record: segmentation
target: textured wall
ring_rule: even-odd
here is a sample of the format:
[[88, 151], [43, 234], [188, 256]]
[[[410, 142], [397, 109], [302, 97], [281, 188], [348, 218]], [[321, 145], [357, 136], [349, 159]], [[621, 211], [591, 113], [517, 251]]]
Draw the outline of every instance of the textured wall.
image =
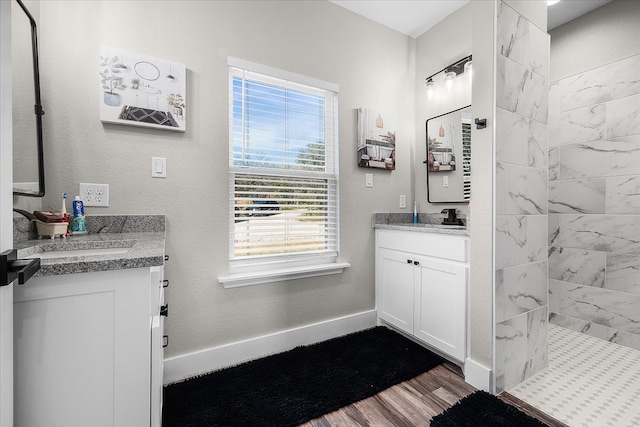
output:
[[[374, 309], [374, 242], [371, 213], [397, 210], [398, 194], [412, 194], [411, 149], [414, 137], [414, 40], [326, 1], [57, 1], [41, 3], [41, 59], [45, 120], [48, 191], [43, 207], [59, 207], [59, 193], [76, 194], [79, 182], [109, 183], [110, 208], [87, 208], [87, 214], [165, 214], [167, 219], [167, 274], [170, 284], [166, 296], [171, 308], [166, 324], [171, 343], [165, 353], [170, 357], [367, 310]], [[352, 264], [343, 274], [224, 290], [216, 278], [227, 273], [228, 245], [228, 89], [227, 56], [237, 57], [339, 84], [341, 260]], [[98, 65], [100, 43], [186, 64], [188, 71], [187, 91], [190, 110], [186, 134], [100, 123], [98, 112], [100, 96]], [[394, 113], [398, 124], [396, 168], [393, 172], [356, 167], [355, 111], [360, 106]], [[167, 179], [153, 179], [150, 175], [151, 156], [167, 157]], [[374, 173], [374, 188], [365, 188], [365, 171]]]
[[[495, 51], [494, 47], [495, 33], [496, 2], [470, 2], [472, 9], [471, 27], [473, 32], [473, 63], [472, 112], [474, 117], [487, 118], [487, 127], [481, 130], [472, 125], [472, 150], [471, 154], [472, 172], [470, 240], [469, 307], [469, 357], [475, 362], [484, 366], [489, 372], [492, 368], [494, 335], [493, 330], [493, 291], [494, 273], [493, 269], [494, 249], [493, 239], [494, 209], [494, 128], [495, 90], [494, 85], [485, 82], [493, 82], [495, 77]], [[490, 390], [490, 385], [486, 384], [486, 389]]]
[[544, 28], [539, 28], [507, 4], [499, 1], [497, 13], [496, 104], [495, 132], [496, 138], [495, 295], [495, 384], [497, 392], [508, 389], [547, 365], [547, 242], [545, 238], [547, 227], [547, 190], [546, 185], [547, 163], [547, 139], [549, 52], [549, 37]]
[[638, 52], [638, 48], [640, 36], [640, 3], [632, 0], [614, 0], [605, 5], [550, 31], [551, 39], [550, 80], [552, 82], [628, 57]]
[[[424, 163], [427, 155], [426, 146], [426, 121], [431, 118], [465, 106], [471, 104], [471, 88], [468, 77], [463, 74], [455, 79], [451, 89], [447, 90], [442, 86], [443, 74], [439, 74], [435, 79], [438, 84], [429, 97], [424, 84], [426, 77], [438, 72], [447, 66], [463, 58], [472, 54], [473, 44], [473, 4], [467, 4], [424, 33], [416, 39], [416, 83], [415, 87], [416, 109], [416, 140], [414, 157], [415, 179], [415, 199], [418, 203], [421, 212], [440, 212], [446, 208], [457, 208], [463, 213], [467, 213], [466, 204], [435, 204], [427, 202], [427, 169]], [[449, 34], [445, 39], [441, 36], [445, 33]], [[454, 198], [449, 198], [441, 200], [454, 200]], [[442, 178], [435, 173], [436, 178]], [[456, 27], [456, 31], [449, 30]], [[461, 189], [458, 194], [463, 194]]]

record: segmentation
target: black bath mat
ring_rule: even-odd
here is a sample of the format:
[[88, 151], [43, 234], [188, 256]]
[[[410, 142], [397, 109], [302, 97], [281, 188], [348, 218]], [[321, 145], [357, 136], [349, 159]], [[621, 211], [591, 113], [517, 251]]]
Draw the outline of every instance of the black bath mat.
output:
[[546, 424], [522, 412], [515, 407], [506, 403], [489, 393], [482, 391], [477, 391], [472, 394], [462, 399], [442, 413], [432, 418], [430, 427], [503, 427], [546, 427]]
[[165, 387], [164, 394], [163, 427], [185, 426], [295, 426], [375, 394], [396, 384], [414, 377], [440, 364], [443, 359], [397, 333], [384, 327], [370, 329], [308, 346], [298, 347], [290, 351], [266, 357]]

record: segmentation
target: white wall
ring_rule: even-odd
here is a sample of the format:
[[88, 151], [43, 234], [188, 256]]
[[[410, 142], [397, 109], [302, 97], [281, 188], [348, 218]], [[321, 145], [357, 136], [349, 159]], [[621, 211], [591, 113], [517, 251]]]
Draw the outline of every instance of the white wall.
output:
[[[472, 54], [472, 39], [473, 5], [469, 3], [448, 16], [416, 39], [416, 79], [415, 88], [416, 110], [416, 140], [413, 165], [415, 169], [415, 199], [418, 203], [420, 212], [439, 212], [446, 208], [456, 208], [465, 214], [467, 210], [465, 204], [435, 204], [427, 202], [427, 168], [423, 162], [426, 158], [426, 121], [431, 118], [465, 106], [471, 104], [471, 92], [468, 86], [456, 83], [452, 91], [447, 93], [440, 87], [434, 89], [432, 97], [428, 97], [424, 84], [427, 77], [436, 73], [453, 63]], [[460, 93], [454, 89], [464, 86], [465, 91]]]
[[[11, 8], [16, 4], [3, 1], [0, 4], [0, 150], [0, 253], [12, 248], [12, 213], [10, 209], [12, 186], [12, 114], [11, 105], [12, 99], [11, 76]], [[13, 285], [0, 287], [0, 427], [9, 427], [13, 425], [13, 300]]]
[[550, 81], [555, 81], [638, 53], [640, 42], [640, 11], [637, 1], [615, 0], [555, 29], [550, 32], [551, 40], [550, 65]]
[[[171, 342], [165, 353], [169, 357], [374, 308], [373, 233], [370, 220], [372, 212], [397, 211], [398, 194], [412, 195], [414, 126], [415, 41], [326, 1], [94, 1], [84, 2], [60, 1], [41, 3], [41, 59], [48, 186], [44, 207], [58, 207], [60, 193], [76, 194], [79, 182], [110, 183], [110, 208], [87, 208], [87, 215], [126, 213], [167, 215], [167, 252], [171, 257], [166, 266], [170, 315], [166, 323]], [[340, 275], [224, 290], [215, 278], [227, 273], [228, 242], [227, 179], [228, 149], [228, 86], [226, 60], [229, 55], [337, 83], [339, 87], [340, 155], [341, 259], [353, 265]], [[102, 44], [183, 63], [188, 67], [188, 129], [185, 134], [102, 124], [99, 120], [98, 46]], [[398, 121], [396, 170], [392, 172], [356, 167], [355, 108], [367, 107], [393, 113]], [[150, 178], [150, 157], [167, 157], [167, 179]], [[374, 173], [374, 188], [364, 188], [364, 172]]]
[[[493, 182], [494, 169], [493, 128], [493, 117], [495, 106], [494, 70], [495, 66], [494, 49], [495, 3], [483, 0], [469, 3], [416, 39], [416, 137], [414, 167], [415, 171], [415, 196], [423, 212], [440, 212], [443, 208], [454, 207], [466, 214], [467, 206], [463, 204], [427, 204], [426, 168], [423, 162], [426, 155], [426, 137], [425, 122], [429, 118], [472, 103], [472, 117], [486, 118], [489, 122], [487, 128], [479, 130], [472, 124], [471, 242], [470, 249], [471, 260], [469, 280], [469, 346], [468, 357], [488, 375], [473, 384], [489, 391], [489, 373], [492, 366], [493, 344]], [[447, 96], [429, 99], [424, 85], [426, 77], [438, 72], [448, 65], [471, 54], [473, 57], [472, 93], [456, 97]]]
[[[472, 125], [472, 171], [470, 241], [469, 310], [469, 334], [470, 346], [469, 357], [490, 371], [492, 365], [494, 336], [493, 331], [493, 323], [494, 243], [493, 239], [494, 215], [494, 197], [495, 151], [494, 147], [495, 83], [495, 23], [496, 11], [495, 2], [472, 2], [473, 62], [472, 112], [474, 117], [487, 119], [487, 127], [482, 130]], [[485, 390], [489, 391], [490, 387], [485, 380]]]

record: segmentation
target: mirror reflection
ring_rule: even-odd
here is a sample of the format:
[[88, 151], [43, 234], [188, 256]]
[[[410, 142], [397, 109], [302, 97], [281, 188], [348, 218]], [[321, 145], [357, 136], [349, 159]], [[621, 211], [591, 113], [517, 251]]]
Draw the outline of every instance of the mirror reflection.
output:
[[427, 159], [425, 163], [427, 167], [427, 200], [431, 203], [468, 203], [470, 199], [471, 181], [471, 165], [470, 161], [471, 147], [471, 106], [467, 106], [432, 118], [426, 121], [427, 149]]
[[13, 194], [40, 197], [44, 196], [44, 177], [41, 115], [44, 114], [41, 106], [38, 63], [37, 40], [37, 29], [35, 20], [25, 5], [21, 0], [17, 0], [11, 6], [12, 20], [12, 52], [11, 56], [12, 66], [12, 91], [13, 165]]

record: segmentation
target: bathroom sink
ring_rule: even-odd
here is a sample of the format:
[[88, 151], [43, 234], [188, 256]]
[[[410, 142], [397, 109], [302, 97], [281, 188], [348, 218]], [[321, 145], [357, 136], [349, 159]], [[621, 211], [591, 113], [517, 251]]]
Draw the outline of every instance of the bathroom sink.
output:
[[37, 258], [44, 259], [63, 258], [87, 256], [108, 255], [119, 255], [127, 253], [130, 249], [128, 246], [123, 248], [94, 248], [82, 249], [60, 250], [40, 252], [24, 257], [25, 258]]

